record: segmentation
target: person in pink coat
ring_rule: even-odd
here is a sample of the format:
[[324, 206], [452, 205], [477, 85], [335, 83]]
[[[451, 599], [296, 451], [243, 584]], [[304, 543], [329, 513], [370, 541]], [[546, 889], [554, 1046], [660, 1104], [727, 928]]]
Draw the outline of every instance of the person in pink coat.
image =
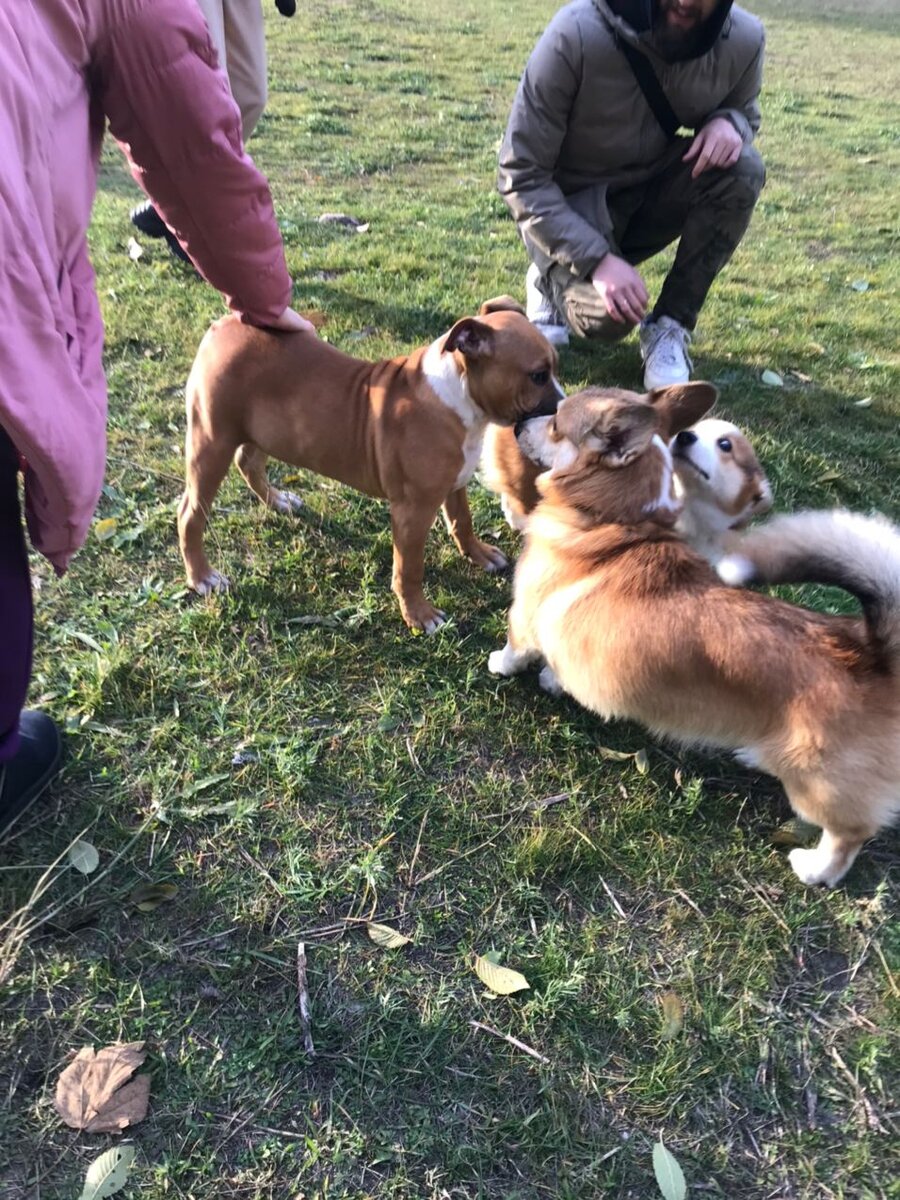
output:
[[0, 403], [0, 828], [5, 827], [37, 796], [56, 771], [60, 755], [59, 732], [46, 714], [22, 711], [30, 677], [32, 634], [31, 593], [16, 474], [24, 466], [26, 520], [33, 546], [62, 574], [85, 538], [102, 485], [105, 462], [106, 387], [102, 364], [103, 328], [86, 239], [105, 124], [124, 151], [135, 179], [147, 192], [199, 270], [246, 322], [313, 335], [312, 327], [290, 308], [291, 286], [268, 186], [242, 148], [240, 118], [195, 0], [3, 0], [0, 4]]

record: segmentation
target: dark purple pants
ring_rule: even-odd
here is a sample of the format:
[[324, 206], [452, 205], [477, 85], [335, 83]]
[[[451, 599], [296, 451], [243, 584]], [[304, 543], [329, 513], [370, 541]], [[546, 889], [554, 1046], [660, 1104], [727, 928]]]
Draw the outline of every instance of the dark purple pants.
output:
[[24, 705], [30, 679], [33, 633], [33, 610], [28, 560], [18, 494], [18, 456], [6, 433], [0, 427], [0, 762], [8, 761], [17, 752], [19, 741], [19, 716]]

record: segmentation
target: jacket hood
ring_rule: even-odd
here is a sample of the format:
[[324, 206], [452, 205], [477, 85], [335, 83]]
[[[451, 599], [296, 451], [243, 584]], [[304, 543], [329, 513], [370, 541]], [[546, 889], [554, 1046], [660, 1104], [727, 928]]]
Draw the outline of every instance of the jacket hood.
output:
[[[658, 0], [593, 0], [594, 5], [618, 35], [644, 49], [654, 49], [653, 40], [654, 26], [658, 17]], [[679, 56], [677, 61], [684, 61], [701, 57], [710, 50], [720, 35], [733, 7], [733, 0], [721, 0], [701, 28], [697, 40], [693, 41], [689, 52]]]

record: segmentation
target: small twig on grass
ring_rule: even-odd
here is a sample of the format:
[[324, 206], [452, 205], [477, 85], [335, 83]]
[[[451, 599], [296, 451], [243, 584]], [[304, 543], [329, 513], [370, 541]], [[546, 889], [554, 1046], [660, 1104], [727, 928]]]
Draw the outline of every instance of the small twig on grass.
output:
[[170, 480], [183, 487], [184, 483], [183, 478], [174, 474], [145, 464], [141, 464], [131, 458], [111, 453], [107, 453], [107, 460], [112, 463], [117, 462], [129, 466], [143, 474], [148, 475], [152, 475]]
[[251, 855], [247, 851], [244, 847], [240, 847], [240, 852], [247, 862], [257, 870], [281, 898], [285, 898], [284, 891], [260, 862]]
[[311, 1011], [310, 1000], [307, 983], [307, 963], [305, 943], [300, 941], [297, 946], [298, 1009], [303, 1037], [303, 1049], [311, 1057], [315, 1056], [315, 1051], [311, 1033]]
[[873, 938], [872, 943], [884, 971], [892, 993], [896, 997], [900, 997], [900, 989], [895, 980], [894, 975], [887, 963], [879, 942]]
[[627, 914], [607, 883], [605, 881], [602, 876], [596, 875], [616, 911], [621, 918], [627, 920]]
[[751, 882], [737, 870], [736, 875], [744, 885], [747, 890], [751, 892], [767, 910], [781, 929], [790, 936], [792, 936], [792, 932], [789, 926], [772, 905], [765, 896], [760, 888], [751, 883]]
[[[408, 915], [410, 910], [404, 909], [397, 912], [373, 913], [371, 917], [362, 917], [348, 916], [328, 925], [305, 929], [285, 936], [290, 938], [297, 937], [304, 939], [327, 936], [344, 933], [349, 927], [360, 925], [366, 925], [372, 922], [395, 922]], [[446, 908], [447, 904], [446, 900], [416, 906], [416, 912], [430, 911], [441, 908]]]
[[[627, 915], [622, 906], [613, 892], [601, 875], [596, 876], [611, 902], [618, 915], [623, 919], [627, 920]], [[568, 822], [568, 828], [578, 836], [593, 850], [599, 854], [598, 848], [590, 838], [570, 822]]]
[[56, 879], [52, 874], [55, 868], [62, 865], [62, 861], [76, 841], [86, 832], [90, 825], [60, 853], [55, 861], [44, 871], [27, 902], [0, 924], [0, 982], [5, 981], [11, 972], [26, 940], [66, 908], [70, 907], [109, 874], [119, 861], [126, 855], [156, 817], [155, 812], [145, 819], [122, 849], [115, 854], [104, 868], [88, 877], [88, 881], [71, 896], [42, 915], [28, 920], [36, 904]]
[[847, 1079], [854, 1091], [857, 1102], [862, 1109], [865, 1124], [875, 1132], [882, 1133], [886, 1131], [879, 1112], [860, 1083], [857, 1077], [850, 1069], [835, 1046], [829, 1044], [825, 1049], [843, 1076]]
[[455, 856], [444, 863], [428, 872], [416, 880], [411, 886], [420, 886], [425, 882], [435, 877], [461, 861], [470, 857], [494, 843], [513, 823], [524, 810], [524, 807], [516, 810], [512, 817], [489, 838], [474, 847]]
[[683, 889], [675, 888], [675, 894], [680, 896], [698, 915], [702, 920], [707, 921], [701, 910], [698, 906]]
[[503, 1033], [479, 1021], [472, 1019], [469, 1025], [503, 1040], [545, 1065], [549, 1065], [550, 1060], [528, 1045], [511, 1035]]
[[428, 814], [427, 808], [423, 813], [416, 844], [414, 850], [408, 873], [408, 887], [413, 885], [414, 872], [420, 851], [422, 838]]

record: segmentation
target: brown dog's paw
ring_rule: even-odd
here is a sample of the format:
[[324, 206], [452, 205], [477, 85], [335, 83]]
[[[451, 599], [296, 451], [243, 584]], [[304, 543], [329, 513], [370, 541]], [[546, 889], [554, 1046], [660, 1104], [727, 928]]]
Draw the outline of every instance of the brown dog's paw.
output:
[[447, 614], [436, 608], [423, 598], [421, 603], [411, 606], [401, 605], [403, 619], [411, 629], [421, 631], [431, 635], [447, 621]]
[[283, 515], [297, 515], [303, 510], [304, 503], [301, 497], [290, 491], [286, 490], [270, 489], [270, 498], [269, 507]]
[[509, 561], [504, 553], [496, 547], [481, 541], [475, 541], [471, 547], [467, 548], [466, 554], [472, 562], [489, 573], [499, 573], [509, 568]]
[[228, 591], [230, 587], [230, 581], [227, 577], [215, 570], [211, 570], [206, 576], [195, 581], [189, 581], [189, 585], [199, 596], [205, 596], [215, 593], [223, 593]]

